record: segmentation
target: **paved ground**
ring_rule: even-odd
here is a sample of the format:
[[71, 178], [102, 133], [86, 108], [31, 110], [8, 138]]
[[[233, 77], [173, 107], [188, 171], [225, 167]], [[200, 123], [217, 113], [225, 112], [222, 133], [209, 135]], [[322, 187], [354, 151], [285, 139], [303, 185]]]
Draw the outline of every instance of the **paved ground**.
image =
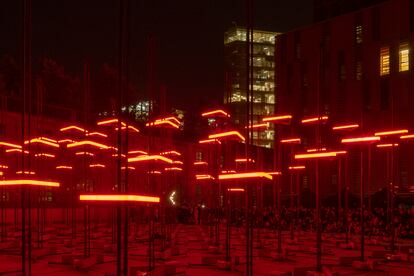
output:
[[[63, 226], [54, 226], [45, 230], [43, 248], [37, 250], [36, 232], [33, 238], [33, 256], [32, 269], [33, 275], [115, 275], [116, 263], [116, 252], [112, 237], [112, 228], [101, 224], [91, 231], [91, 257], [83, 259], [83, 235], [80, 228], [78, 237], [72, 241], [70, 231]], [[224, 260], [224, 247], [225, 227], [221, 227], [221, 244], [218, 248], [214, 246], [214, 239], [211, 235], [212, 231], [207, 226], [189, 225], [178, 225], [171, 229], [172, 237], [172, 244], [164, 253], [158, 252], [160, 244], [156, 244], [157, 251], [156, 272], [152, 275], [163, 275], [163, 271], [174, 271], [181, 275], [243, 275], [245, 264], [244, 252], [245, 246], [244, 229], [232, 229], [231, 241], [232, 239], [231, 253], [233, 261], [230, 270], [218, 269], [217, 260]], [[283, 247], [288, 249], [287, 259], [282, 261], [276, 261], [276, 236], [274, 232], [269, 230], [261, 230], [259, 237], [255, 232], [254, 253], [254, 275], [277, 275], [275, 271], [286, 272], [291, 272], [301, 267], [312, 267], [315, 263], [315, 235], [311, 233], [297, 233], [297, 243], [290, 241], [288, 232], [283, 233]], [[342, 237], [331, 235], [324, 235], [324, 247], [323, 264], [332, 271], [339, 272], [339, 275], [414, 275], [414, 262], [402, 261], [386, 262], [384, 258], [372, 258], [373, 253], [380, 254], [388, 243], [382, 241], [368, 240], [366, 256], [370, 260], [378, 262], [374, 270], [356, 270], [351, 264], [339, 265], [339, 258], [347, 256], [359, 256], [359, 249], [339, 249], [336, 242], [341, 242]], [[147, 251], [148, 247], [146, 225], [131, 228], [131, 235], [129, 239], [129, 263], [130, 271], [135, 271], [145, 270], [148, 264]], [[0, 275], [19, 275], [20, 263], [19, 231], [14, 232], [10, 230], [8, 234], [8, 240], [0, 243]], [[410, 241], [401, 241], [402, 245], [414, 247], [414, 243]], [[353, 238], [358, 245], [358, 236]], [[296, 272], [295, 275], [307, 275]], [[130, 275], [145, 275], [136, 273]]]

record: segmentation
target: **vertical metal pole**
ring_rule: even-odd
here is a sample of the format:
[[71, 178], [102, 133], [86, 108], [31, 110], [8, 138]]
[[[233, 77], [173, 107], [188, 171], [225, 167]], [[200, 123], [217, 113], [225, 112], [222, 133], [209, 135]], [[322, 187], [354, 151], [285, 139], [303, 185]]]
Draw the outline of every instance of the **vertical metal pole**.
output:
[[360, 257], [361, 261], [364, 261], [364, 252], [365, 240], [364, 242], [365, 237], [364, 208], [364, 171], [363, 167], [364, 167], [363, 149], [361, 147], [360, 152], [360, 217], [361, 239], [360, 243], [361, 255]]

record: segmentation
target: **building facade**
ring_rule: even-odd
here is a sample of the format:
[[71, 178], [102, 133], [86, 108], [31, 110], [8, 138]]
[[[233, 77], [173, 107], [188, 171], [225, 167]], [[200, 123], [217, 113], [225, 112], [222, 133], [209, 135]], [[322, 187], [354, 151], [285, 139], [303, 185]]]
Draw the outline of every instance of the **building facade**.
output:
[[[335, 124], [356, 122], [360, 127], [355, 134], [371, 134], [376, 130], [403, 128], [409, 129], [410, 133], [414, 133], [414, 113], [412, 105], [414, 101], [414, 64], [413, 60], [414, 30], [414, 1], [406, 0], [390, 0], [368, 8], [336, 17], [305, 28], [286, 33], [278, 37], [275, 56], [276, 64], [277, 112], [290, 112], [300, 118], [317, 114], [318, 110], [324, 115], [329, 116], [329, 121], [324, 127], [329, 134]], [[404, 141], [397, 137], [384, 137], [384, 142], [390, 141], [399, 145], [394, 149], [395, 165], [391, 172], [386, 167], [391, 151], [372, 147], [372, 180], [368, 191], [374, 192], [392, 181], [390, 175], [395, 175], [394, 183], [402, 192], [411, 190], [414, 182], [414, 164], [411, 157], [414, 152], [414, 145]], [[356, 151], [351, 149], [349, 157], [354, 172], [350, 177], [356, 190], [359, 185], [358, 178], [359, 158], [352, 155]], [[341, 146], [339, 137], [326, 134], [323, 143], [337, 147]], [[330, 189], [336, 189], [335, 185], [330, 185]]]
[[[225, 55], [225, 70], [227, 78], [227, 87], [224, 99], [224, 104], [230, 109], [236, 125], [246, 125], [246, 97], [247, 93], [246, 80], [246, 29], [238, 28], [234, 28], [226, 32], [224, 37]], [[274, 56], [275, 38], [278, 33], [255, 30], [253, 32], [253, 117], [254, 123], [259, 121], [261, 117], [273, 114], [275, 102], [274, 71]], [[273, 146], [274, 130], [271, 128], [261, 131], [253, 133], [253, 145], [263, 146], [268, 148]]]
[[314, 0], [314, 21], [317, 22], [321, 21], [337, 16], [358, 10], [364, 8], [377, 4], [381, 2], [388, 1], [386, 0]]

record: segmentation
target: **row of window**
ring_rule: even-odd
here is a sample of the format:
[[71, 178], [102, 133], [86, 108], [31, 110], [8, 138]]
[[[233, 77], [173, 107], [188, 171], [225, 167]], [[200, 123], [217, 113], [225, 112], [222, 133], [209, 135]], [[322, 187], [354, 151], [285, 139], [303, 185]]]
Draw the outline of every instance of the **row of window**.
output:
[[[407, 42], [403, 42], [399, 44], [398, 53], [398, 68], [399, 72], [409, 71], [410, 69], [410, 50], [409, 43]], [[390, 56], [390, 47], [388, 46], [383, 46], [385, 47], [381, 47], [380, 52], [380, 68], [379, 68], [381, 77], [382, 76], [389, 75], [390, 73], [390, 65], [391, 61]]]

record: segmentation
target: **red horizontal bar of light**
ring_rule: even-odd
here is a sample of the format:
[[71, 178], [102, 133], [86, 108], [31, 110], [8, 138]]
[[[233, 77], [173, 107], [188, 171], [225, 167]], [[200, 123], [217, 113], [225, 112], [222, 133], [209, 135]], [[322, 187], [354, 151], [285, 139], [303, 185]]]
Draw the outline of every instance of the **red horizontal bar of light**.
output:
[[135, 195], [114, 195], [110, 194], [102, 195], [88, 195], [84, 194], [79, 196], [80, 201], [92, 201], [113, 202], [136, 202], [155, 203], [159, 203], [161, 198], [153, 196]]
[[183, 162], [178, 160], [174, 161], [173, 160], [173, 164], [176, 164], [183, 165]]
[[224, 174], [220, 174], [219, 176], [219, 180], [227, 180], [242, 179], [259, 178], [263, 178], [272, 180], [273, 178], [271, 174], [270, 173], [262, 172], [244, 172], [246, 173], [242, 173]]
[[367, 137], [362, 137], [346, 138], [342, 139], [341, 143], [358, 143], [373, 142], [380, 141], [380, 137], [376, 136], [365, 136]]
[[161, 152], [160, 155], [170, 155], [181, 156], [181, 153], [178, 152], [174, 150], [170, 151]]
[[236, 171], [234, 170], [222, 170], [221, 173], [224, 174], [232, 173], [236, 173]]
[[125, 170], [127, 168], [129, 170], [135, 170], [135, 167], [130, 166], [124, 167], [126, 166], [122, 167], [121, 166], [121, 170]]
[[[22, 153], [22, 149], [12, 148], [13, 149], [8, 149], [4, 151], [7, 153], [13, 153], [17, 152], [18, 153]], [[29, 151], [25, 150], [24, 152], [25, 154], [29, 154]]]
[[89, 168], [105, 168], [106, 166], [102, 164], [91, 164], [90, 163]]
[[94, 156], [94, 154], [90, 152], [87, 152], [84, 151], [80, 152], [76, 152], [75, 155], [81, 155]]
[[255, 160], [251, 158], [239, 158], [235, 159], [235, 162], [238, 163], [248, 163], [246, 162], [251, 163], [255, 163]]
[[397, 147], [400, 145], [397, 143], [392, 144], [394, 143], [389, 143], [387, 144], [377, 144], [376, 147], [379, 148], [384, 148], [393, 147]]
[[354, 129], [359, 127], [359, 124], [347, 124], [345, 125], [340, 125], [334, 126], [333, 125], [332, 130], [345, 130]]
[[199, 142], [200, 144], [215, 143], [221, 144], [221, 141], [217, 139], [207, 139], [203, 140], [200, 140]]
[[414, 139], [414, 134], [410, 134], [408, 135], [404, 135], [400, 136], [400, 139]]
[[56, 166], [56, 169], [71, 170], [74, 168], [71, 166], [63, 165], [59, 165], [61, 166]]
[[303, 119], [301, 122], [304, 124], [310, 123], [314, 123], [320, 121], [324, 121], [328, 120], [328, 116], [322, 116], [320, 117], [314, 117]]
[[229, 114], [223, 110], [219, 109], [215, 110], [214, 110], [202, 113], [202, 117], [219, 116], [230, 117], [230, 114]]
[[377, 132], [373, 135], [377, 136], [385, 136], [392, 135], [403, 134], [408, 133], [408, 129], [400, 129], [398, 130], [391, 130], [387, 131]]
[[[116, 153], [114, 154], [110, 155], [113, 157], [118, 157], [118, 154]], [[126, 158], [126, 155], [124, 154], [120, 154], [121, 158]]]
[[76, 130], [80, 132], [86, 132], [86, 130], [80, 127], [73, 125], [65, 127], [64, 127], [59, 130], [62, 132], [63, 132], [71, 130]]
[[182, 168], [176, 167], [169, 167], [167, 168], [163, 169], [166, 171], [182, 171]]
[[317, 152], [324, 151], [328, 150], [324, 147], [320, 148], [312, 148], [305, 150], [308, 152]]
[[86, 140], [82, 141], [69, 144], [67, 144], [67, 147], [70, 148], [82, 146], [91, 146], [96, 147], [100, 149], [109, 149], [110, 147], [106, 145], [92, 141]]
[[33, 186], [39, 186], [54, 187], [58, 187], [61, 185], [57, 182], [47, 181], [38, 180], [22, 179], [19, 179], [15, 180], [0, 180], [0, 186], [22, 186], [26, 185]]
[[148, 174], [154, 174], [158, 175], [162, 174], [161, 171], [153, 170], [154, 171], [149, 171]]
[[[113, 119], [108, 119], [102, 120], [97, 122], [97, 125], [101, 125], [116, 124], [118, 123], [118, 119], [116, 118], [111, 118]], [[122, 126], [126, 126], [126, 124], [125, 123], [121, 121], [122, 122], [120, 122]]]
[[246, 191], [242, 188], [228, 188], [227, 191], [230, 192], [243, 192]]
[[319, 152], [317, 153], [297, 154], [295, 155], [295, 159], [316, 159], [329, 158], [336, 157], [338, 153], [336, 152]]
[[279, 175], [283, 174], [279, 171], [275, 171], [273, 172], [267, 172], [268, 174], [273, 175]]
[[173, 127], [178, 129], [181, 123], [178, 119], [172, 116], [171, 117], [161, 118], [154, 121], [155, 122], [150, 122], [145, 125], [148, 126], [157, 126], [161, 125], [166, 124]]
[[75, 143], [76, 141], [69, 139], [63, 139], [58, 141], [59, 144], [64, 143]]
[[245, 126], [246, 130], [248, 128], [254, 129], [261, 128], [267, 128], [269, 126], [268, 123], [262, 123], [260, 124], [254, 124], [249, 126]]
[[17, 171], [16, 174], [32, 175], [33, 175], [37, 174], [33, 171], [23, 171], [25, 172], [21, 171]]
[[292, 119], [292, 115], [277, 115], [273, 116], [265, 117], [261, 120], [264, 122], [274, 122], [290, 120]]
[[100, 132], [89, 132], [91, 133], [86, 133], [86, 136], [96, 136], [105, 137], [105, 138], [109, 136], [105, 134]]
[[289, 143], [296, 144], [301, 143], [301, 139], [299, 138], [290, 138], [288, 139], [284, 139], [280, 140], [280, 143], [287, 143], [291, 144]]
[[136, 154], [141, 153], [139, 154], [147, 155], [148, 153], [144, 151], [140, 150], [132, 150], [127, 152], [129, 153], [127, 154]]
[[59, 147], [59, 143], [58, 145], [57, 141], [50, 141], [50, 139], [45, 139], [42, 137], [37, 137], [39, 138], [34, 138], [30, 140], [24, 142], [24, 144], [33, 144], [38, 143], [46, 145], [57, 148]]
[[128, 162], [135, 162], [152, 161], [162, 161], [171, 164], [173, 163], [173, 160], [170, 159], [160, 155], [142, 155], [140, 156], [135, 157], [131, 158], [128, 158]]
[[226, 132], [218, 133], [210, 135], [209, 136], [208, 138], [210, 139], [223, 138], [227, 137], [236, 136], [242, 140], [243, 141], [245, 141], [245, 138], [237, 131], [228, 131]]
[[[131, 130], [137, 133], [141, 132], [138, 130], [140, 129], [138, 129], [133, 126], [128, 125], [128, 130]], [[121, 130], [126, 130], [126, 126], [122, 126], [124, 127], [121, 127]], [[118, 128], [114, 129], [117, 130], [118, 130]]]
[[8, 169], [8, 166], [6, 165], [0, 165], [0, 169]]
[[23, 146], [7, 142], [0, 141], [0, 146], [3, 146], [16, 149], [21, 149], [22, 147]]
[[55, 155], [54, 154], [44, 153], [38, 153], [33, 156], [38, 157], [42, 157], [55, 158]]
[[287, 169], [292, 170], [301, 170], [306, 169], [306, 167], [301, 165], [302, 166], [289, 166], [289, 168]]
[[208, 163], [204, 161], [198, 161], [193, 163], [195, 165], [208, 165]]
[[202, 174], [200, 175], [196, 175], [196, 180], [213, 180], [216, 179], [212, 176], [207, 174]]

